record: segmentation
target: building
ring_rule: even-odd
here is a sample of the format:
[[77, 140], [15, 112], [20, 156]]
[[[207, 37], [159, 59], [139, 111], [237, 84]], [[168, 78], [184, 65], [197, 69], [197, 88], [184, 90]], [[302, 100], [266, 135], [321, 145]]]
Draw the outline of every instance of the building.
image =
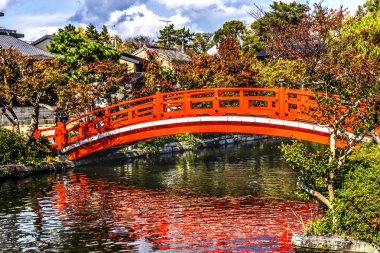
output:
[[122, 52], [120, 59], [120, 63], [127, 64], [128, 66], [128, 71], [132, 73], [139, 73], [143, 72], [143, 67], [145, 59], [139, 57], [131, 54], [123, 53]]
[[[24, 41], [23, 41], [19, 39], [24, 37], [24, 35], [22, 34], [17, 33], [16, 30], [11, 30], [4, 28], [0, 28], [0, 47], [4, 49], [12, 48], [20, 52], [22, 55], [27, 56], [31, 56], [38, 59], [44, 58], [48, 58], [49, 59], [54, 57], [49, 53], [33, 45], [31, 45]], [[0, 12], [0, 16], [4, 16], [4, 12]]]
[[175, 65], [181, 64], [183, 63], [190, 62], [192, 58], [188, 55], [184, 53], [173, 48], [154, 46], [145, 46], [132, 53], [133, 55], [143, 59], [148, 60], [148, 52], [152, 52], [157, 54], [158, 58], [162, 61], [162, 66], [164, 66], [172, 69]]
[[45, 51], [15, 37], [7, 35], [0, 35], [0, 46], [5, 49], [12, 48], [18, 51], [23, 55], [25, 56], [29, 56], [33, 57], [37, 59], [52, 59], [53, 57], [50, 53]]
[[53, 36], [51, 35], [46, 35], [33, 42], [30, 44], [32, 45], [47, 52], [48, 52], [47, 47], [50, 43], [50, 39], [51, 40]]
[[[17, 30], [12, 30], [4, 28], [5, 27], [0, 27], [0, 35], [4, 35], [11, 36], [17, 38], [22, 38], [25, 36], [22, 34], [20, 34], [15, 31]], [[3, 12], [0, 12], [0, 17], [5, 15], [4, 14]]]

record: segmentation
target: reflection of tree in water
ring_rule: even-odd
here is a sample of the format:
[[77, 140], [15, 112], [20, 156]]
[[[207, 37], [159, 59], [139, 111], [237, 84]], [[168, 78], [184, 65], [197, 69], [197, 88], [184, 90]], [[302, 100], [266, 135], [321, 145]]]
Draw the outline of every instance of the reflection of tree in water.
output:
[[297, 173], [290, 168], [281, 157], [281, 153], [278, 147], [283, 139], [273, 139], [247, 144], [223, 146], [216, 148], [210, 148], [199, 151], [191, 151], [183, 153], [158, 156], [153, 156], [147, 159], [142, 159], [126, 163], [102, 164], [83, 169], [84, 174], [88, 169], [95, 173], [89, 173], [91, 177], [108, 178], [119, 181], [124, 184], [153, 189], [164, 189], [168, 191], [187, 194], [223, 196], [229, 195], [278, 196], [290, 198], [295, 188]]
[[[301, 224], [296, 216], [308, 220], [317, 207], [304, 202], [290, 201], [273, 198], [256, 198], [251, 196], [233, 197], [193, 197], [188, 194], [173, 194], [161, 190], [132, 186], [131, 178], [142, 184], [148, 185], [151, 180], [158, 180], [157, 184], [164, 189], [171, 189], [170, 186], [184, 186], [191, 191], [199, 187], [201, 196], [207, 191], [231, 190], [244, 182], [236, 176], [229, 181], [218, 179], [214, 174], [226, 178], [235, 176], [234, 171], [239, 169], [245, 159], [244, 152], [251, 157], [252, 150], [245, 147], [214, 151], [205, 150], [199, 153], [191, 152], [176, 156], [173, 163], [166, 161], [156, 161], [157, 167], [141, 160], [131, 164], [81, 170], [61, 175], [32, 178], [26, 182], [3, 184], [0, 190], [3, 197], [0, 201], [1, 250], [9, 252], [29, 248], [33, 251], [81, 252], [96, 251], [116, 252], [122, 250], [148, 251], [157, 250], [186, 250], [191, 251], [212, 250], [234, 250], [238, 247], [254, 252], [265, 246], [279, 252], [291, 252], [289, 242], [292, 231], [301, 231]], [[256, 161], [251, 160], [247, 164], [255, 165]], [[219, 186], [214, 184], [219, 180]]]
[[[294, 212], [306, 219], [310, 216], [310, 204], [271, 198], [235, 197], [205, 197], [201, 198], [183, 197], [159, 191], [155, 191], [115, 185], [114, 183], [91, 179], [82, 174], [73, 174], [69, 185], [65, 185], [66, 192], [58, 191], [55, 201], [59, 207], [66, 203], [62, 216], [66, 218], [72, 223], [77, 225], [72, 228], [75, 233], [81, 233], [75, 229], [79, 227], [90, 232], [97, 226], [103, 232], [92, 236], [96, 238], [88, 238], [90, 242], [98, 237], [107, 238], [120, 245], [133, 241], [143, 245], [149, 250], [162, 250], [166, 249], [179, 250], [225, 249], [225, 247], [248, 247], [248, 249], [265, 245], [279, 252], [289, 251], [289, 240], [292, 230], [300, 231], [301, 225], [294, 217]], [[288, 226], [291, 230], [283, 227]]]

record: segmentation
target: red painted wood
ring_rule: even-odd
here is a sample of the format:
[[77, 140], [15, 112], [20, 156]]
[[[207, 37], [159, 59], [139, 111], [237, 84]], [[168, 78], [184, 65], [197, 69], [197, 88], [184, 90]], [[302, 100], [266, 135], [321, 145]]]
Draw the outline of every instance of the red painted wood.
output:
[[[319, 106], [314, 99], [315, 94], [304, 89], [290, 90], [283, 87], [277, 88], [223, 88], [190, 90], [165, 93], [158, 92], [154, 95], [119, 103], [81, 115], [65, 123], [57, 122], [54, 135], [54, 146], [57, 150], [61, 150], [69, 145], [109, 131], [132, 125], [160, 120], [202, 116], [221, 116], [228, 115], [261, 117], [284, 120], [317, 124], [308, 113]], [[94, 141], [68, 152], [71, 159], [76, 159], [100, 150], [117, 145], [136, 142], [157, 137], [181, 133], [218, 133], [225, 132], [259, 134], [296, 138], [319, 143], [328, 143], [328, 136], [322, 133], [310, 132], [300, 129], [254, 123], [250, 124], [231, 123], [199, 122], [198, 123], [178, 124], [167, 126], [153, 127], [104, 138], [98, 141]], [[51, 128], [37, 130], [35, 136], [47, 136]]]

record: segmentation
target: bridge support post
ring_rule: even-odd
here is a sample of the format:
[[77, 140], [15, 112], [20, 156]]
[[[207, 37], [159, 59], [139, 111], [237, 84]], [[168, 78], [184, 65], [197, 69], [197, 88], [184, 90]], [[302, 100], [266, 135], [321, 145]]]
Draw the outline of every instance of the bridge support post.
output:
[[281, 119], [285, 119], [286, 113], [286, 93], [285, 91], [286, 89], [283, 78], [282, 80], [281, 78], [278, 85], [278, 106], [278, 117]]
[[55, 145], [57, 149], [58, 150], [62, 150], [67, 144], [66, 128], [66, 124], [62, 122], [57, 122], [57, 124], [55, 130]]

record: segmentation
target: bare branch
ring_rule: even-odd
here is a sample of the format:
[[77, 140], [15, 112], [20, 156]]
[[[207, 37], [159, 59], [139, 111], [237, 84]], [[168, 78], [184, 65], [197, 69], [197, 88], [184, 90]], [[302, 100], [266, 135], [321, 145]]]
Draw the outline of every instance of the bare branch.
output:
[[47, 109], [51, 111], [55, 111], [57, 107], [58, 106], [51, 106], [46, 104], [40, 103], [39, 102], [39, 106], [43, 108]]

